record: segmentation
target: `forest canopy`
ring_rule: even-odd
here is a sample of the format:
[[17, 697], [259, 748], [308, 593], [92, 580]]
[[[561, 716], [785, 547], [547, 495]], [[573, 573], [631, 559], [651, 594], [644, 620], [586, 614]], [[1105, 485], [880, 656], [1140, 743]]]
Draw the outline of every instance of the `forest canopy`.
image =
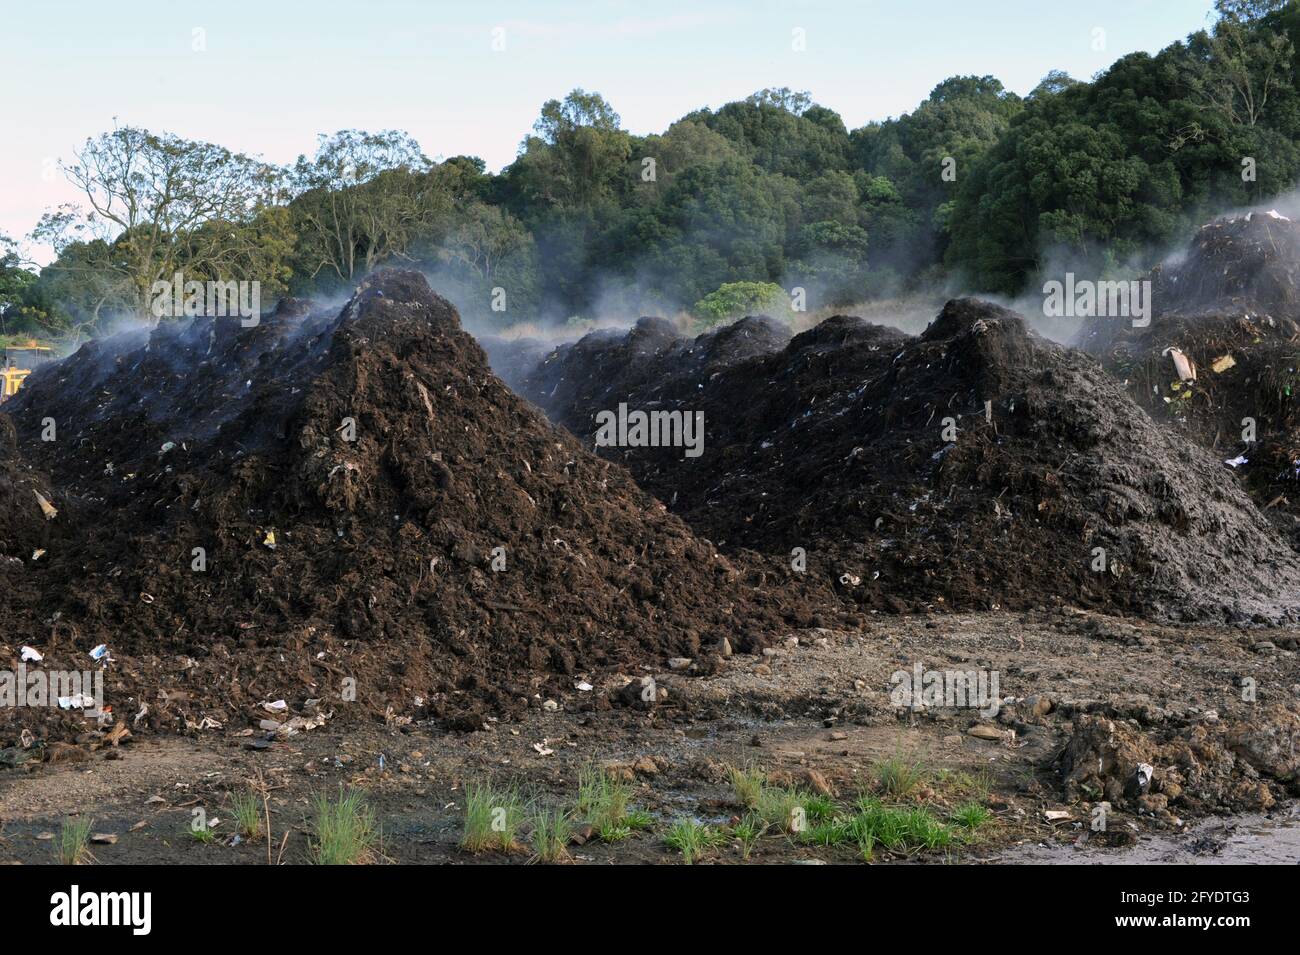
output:
[[808, 309], [830, 308], [943, 283], [976, 292], [1018, 293], [1058, 260], [1103, 275], [1146, 266], [1212, 214], [1288, 192], [1300, 177], [1299, 9], [1295, 0], [1219, 0], [1217, 23], [1155, 54], [1131, 53], [1088, 82], [1053, 72], [1023, 98], [989, 75], [945, 78], [911, 113], [849, 130], [840, 116], [799, 91], [769, 88], [737, 102], [690, 112], [659, 134], [635, 135], [600, 93], [579, 89], [545, 102], [512, 163], [494, 175], [473, 156], [432, 159], [402, 130], [344, 130], [321, 136], [316, 148], [285, 168], [214, 145], [126, 126], [92, 137], [62, 165], [85, 201], [47, 213], [28, 238], [54, 247], [57, 258], [37, 273], [19, 254], [20, 243], [0, 235], [0, 333], [82, 338], [103, 329], [116, 314], [147, 312], [149, 286], [163, 276], [261, 282], [264, 303], [281, 294], [328, 296], [346, 293], [376, 266], [421, 268], [474, 321], [496, 325], [683, 310], [715, 320], [770, 303], [772, 290], [802, 290]]

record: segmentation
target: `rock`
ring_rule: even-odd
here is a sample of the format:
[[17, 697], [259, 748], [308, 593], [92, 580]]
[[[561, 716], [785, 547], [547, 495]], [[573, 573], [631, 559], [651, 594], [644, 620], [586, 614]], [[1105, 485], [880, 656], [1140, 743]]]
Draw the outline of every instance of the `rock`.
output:
[[554, 700], [548, 699], [543, 702], [542, 707], [546, 712], [554, 712], [558, 710], [558, 703]]
[[791, 636], [784, 641], [784, 646], [788, 649], [792, 650], [797, 648], [799, 645], [799, 638], [796, 636]]
[[667, 698], [666, 690], [657, 684], [652, 676], [643, 676], [639, 680], [635, 679], [631, 681], [617, 692], [614, 698], [617, 703], [626, 706], [643, 709], [648, 709]]
[[718, 651], [721, 656], [725, 658], [733, 655], [733, 649], [729, 640], [725, 637], [719, 642]]
[[1006, 738], [1006, 732], [995, 727], [985, 724], [978, 724], [968, 729], [967, 735], [979, 739], [991, 741], [1000, 741]]
[[642, 756], [635, 761], [632, 768], [638, 774], [651, 776], [658, 775], [660, 771], [660, 767], [652, 757], [646, 756]]
[[118, 835], [113, 833], [92, 833], [89, 840], [92, 844], [109, 845], [113, 845], [117, 843], [118, 839]]
[[804, 773], [805, 782], [815, 791], [820, 794], [828, 796], [834, 796], [834, 792], [832, 788], [820, 771], [812, 768], [807, 768]]
[[1024, 704], [1025, 708], [1029, 714], [1036, 718], [1041, 718], [1046, 716], [1051, 713], [1054, 708], [1054, 704], [1052, 700], [1044, 695], [1033, 695], [1024, 699]]
[[668, 660], [668, 665], [670, 669], [679, 671], [687, 669], [692, 665], [692, 659], [684, 657], [676, 657]]

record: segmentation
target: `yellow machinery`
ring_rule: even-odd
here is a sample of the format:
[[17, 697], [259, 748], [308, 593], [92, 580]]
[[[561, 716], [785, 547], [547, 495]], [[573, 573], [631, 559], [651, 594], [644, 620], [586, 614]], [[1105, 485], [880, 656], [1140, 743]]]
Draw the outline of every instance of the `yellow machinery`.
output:
[[52, 348], [42, 345], [33, 340], [25, 344], [4, 349], [2, 366], [0, 366], [0, 401], [4, 401], [16, 393], [35, 366], [53, 357]]

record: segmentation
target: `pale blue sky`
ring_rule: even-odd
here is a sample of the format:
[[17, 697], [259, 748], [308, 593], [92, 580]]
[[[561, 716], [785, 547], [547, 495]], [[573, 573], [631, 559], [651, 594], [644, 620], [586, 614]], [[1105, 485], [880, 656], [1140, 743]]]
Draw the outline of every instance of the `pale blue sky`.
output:
[[[416, 136], [430, 156], [478, 154], [495, 170], [510, 162], [544, 101], [579, 86], [603, 93], [634, 133], [658, 132], [683, 114], [703, 105], [717, 106], [767, 86], [809, 90], [815, 100], [839, 112], [849, 127], [911, 110], [938, 81], [955, 74], [993, 74], [1022, 95], [1052, 68], [1086, 79], [1129, 51], [1156, 51], [1210, 22], [1211, 0], [993, 0], [888, 0], [801, 2], [482, 2], [223, 0], [0, 0], [0, 129], [0, 231], [15, 237], [28, 232], [44, 209], [77, 197], [52, 164], [116, 119], [287, 162], [314, 147], [317, 134], [344, 128], [401, 128]], [[794, 29], [805, 31], [806, 51], [791, 49]], [[504, 28], [505, 51], [493, 51], [493, 29]], [[1104, 31], [1103, 49], [1094, 49], [1097, 29]], [[195, 50], [197, 29], [207, 49]]]

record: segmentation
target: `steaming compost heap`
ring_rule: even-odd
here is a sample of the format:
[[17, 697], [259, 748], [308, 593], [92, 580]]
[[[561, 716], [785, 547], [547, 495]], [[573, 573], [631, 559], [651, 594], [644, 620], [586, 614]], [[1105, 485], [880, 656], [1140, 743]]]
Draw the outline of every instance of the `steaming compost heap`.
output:
[[1030, 607], [1056, 601], [1165, 619], [1277, 620], [1294, 616], [1300, 570], [1294, 557], [1218, 459], [1153, 421], [1091, 358], [1038, 337], [1016, 313], [967, 298], [949, 303], [924, 333], [915, 338], [848, 317], [834, 317], [776, 350], [731, 362], [672, 362], [676, 354], [708, 354], [709, 339], [686, 346], [644, 321], [620, 340], [605, 333], [556, 350], [524, 384], [526, 394], [585, 440], [592, 438], [594, 413], [617, 406], [705, 413], [705, 452], [689, 460], [676, 448], [599, 448], [600, 453], [627, 464], [639, 482], [721, 546], [754, 548], [775, 555], [806, 553], [809, 575], [832, 582], [846, 602], [878, 609]]
[[[226, 319], [183, 320], [93, 343], [37, 372], [10, 406], [23, 455], [48, 474], [56, 519], [44, 521], [30, 489], [38, 479], [9, 440], [0, 441], [0, 503], [7, 516], [3, 574], [4, 608], [16, 634], [45, 653], [46, 666], [87, 667], [89, 649], [108, 644], [107, 702], [138, 725], [179, 729], [265, 716], [263, 703], [286, 699], [288, 713], [339, 712], [345, 681], [354, 681], [358, 709], [368, 715], [429, 713], [470, 729], [547, 694], [568, 692], [585, 673], [706, 655], [724, 635], [739, 649], [757, 649], [767, 634], [805, 617], [793, 587], [762, 589], [635, 485], [624, 469], [590, 454], [514, 394], [489, 370], [482, 349], [461, 329], [456, 311], [415, 272], [382, 272], [366, 282], [337, 316], [288, 301], [254, 329]], [[22, 714], [27, 723], [72, 718], [56, 709]], [[38, 535], [46, 538], [39, 560], [28, 550]], [[58, 428], [56, 440], [41, 440], [50, 418]]]
[[1152, 271], [1154, 318], [1147, 328], [1135, 328], [1123, 321], [1092, 319], [1081, 332], [1079, 344], [1100, 359], [1109, 372], [1125, 382], [1132, 397], [1159, 421], [1167, 422], [1215, 453], [1219, 468], [1231, 469], [1296, 550], [1300, 548], [1300, 313], [1295, 284], [1300, 269], [1300, 225], [1269, 211], [1213, 221], [1199, 230], [1186, 254]]

